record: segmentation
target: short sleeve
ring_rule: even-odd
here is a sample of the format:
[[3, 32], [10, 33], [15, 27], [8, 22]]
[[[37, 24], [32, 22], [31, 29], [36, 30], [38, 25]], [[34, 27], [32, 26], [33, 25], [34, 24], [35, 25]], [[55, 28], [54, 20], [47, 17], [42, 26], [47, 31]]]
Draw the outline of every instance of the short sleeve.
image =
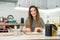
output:
[[42, 28], [44, 28], [45, 24], [42, 18], [40, 18], [41, 20], [40, 19], [41, 23]]

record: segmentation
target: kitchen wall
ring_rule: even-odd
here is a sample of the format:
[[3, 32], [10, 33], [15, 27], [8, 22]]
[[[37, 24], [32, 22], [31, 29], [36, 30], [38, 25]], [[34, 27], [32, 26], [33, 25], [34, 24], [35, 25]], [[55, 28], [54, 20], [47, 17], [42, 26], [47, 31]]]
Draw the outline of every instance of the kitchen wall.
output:
[[16, 20], [19, 21], [20, 21], [21, 16], [22, 17], [26, 17], [27, 13], [23, 11], [19, 11], [14, 9], [15, 5], [15, 3], [2, 2], [0, 2], [0, 16], [8, 17], [6, 16], [11, 15], [13, 15]]
[[[20, 22], [20, 18], [23, 17], [26, 19], [26, 18], [28, 15], [28, 11], [18, 10], [13, 9], [15, 8], [15, 3], [2, 2], [0, 2], [0, 16], [8, 17], [6, 16], [11, 15], [13, 15], [16, 20], [18, 21], [16, 22]], [[46, 24], [47, 18], [47, 16], [49, 16], [49, 20], [52, 20], [50, 22], [56, 21], [59, 22], [60, 13], [59, 15], [60, 11], [56, 12], [47, 12], [49, 11], [44, 12], [40, 10], [39, 13], [40, 11], [41, 16]]]

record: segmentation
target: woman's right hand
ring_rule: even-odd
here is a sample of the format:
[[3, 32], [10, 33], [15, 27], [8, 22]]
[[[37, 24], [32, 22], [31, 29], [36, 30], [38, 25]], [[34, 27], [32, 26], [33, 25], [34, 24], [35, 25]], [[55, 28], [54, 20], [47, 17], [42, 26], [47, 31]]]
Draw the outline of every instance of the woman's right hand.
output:
[[38, 27], [36, 27], [34, 31], [35, 32], [42, 32], [42, 28]]
[[24, 27], [22, 31], [25, 33], [27, 32], [31, 32], [31, 29], [29, 28]]
[[31, 29], [30, 28], [26, 28], [26, 32], [31, 32]]

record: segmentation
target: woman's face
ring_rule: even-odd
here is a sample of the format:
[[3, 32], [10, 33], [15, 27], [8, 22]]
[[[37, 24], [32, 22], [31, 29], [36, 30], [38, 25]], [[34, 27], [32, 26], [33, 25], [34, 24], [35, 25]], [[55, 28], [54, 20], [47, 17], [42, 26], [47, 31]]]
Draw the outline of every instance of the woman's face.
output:
[[32, 16], [35, 17], [36, 17], [36, 9], [35, 8], [31, 8], [30, 11]]

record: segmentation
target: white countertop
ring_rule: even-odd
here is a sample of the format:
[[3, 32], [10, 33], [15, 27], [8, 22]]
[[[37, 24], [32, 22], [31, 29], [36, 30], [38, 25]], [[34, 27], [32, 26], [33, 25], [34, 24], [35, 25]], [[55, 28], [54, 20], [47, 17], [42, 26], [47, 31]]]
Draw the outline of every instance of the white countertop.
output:
[[[33, 40], [42, 39], [60, 39], [60, 36], [55, 36], [51, 37], [45, 36], [45, 32], [43, 32], [43, 34], [32, 35], [31, 33], [31, 35], [25, 34], [21, 35], [9, 36], [0, 36], [0, 40], [26, 40], [35, 39]], [[0, 33], [0, 35], [1, 35], [1, 34]]]
[[58, 36], [49, 37], [42, 34], [43, 35], [29, 35], [23, 34], [25, 35], [21, 35], [11, 36], [0, 36], [0, 40], [23, 40], [27, 39], [25, 40], [36, 39], [34, 40], [41, 39], [60, 39], [60, 37]]
[[19, 36], [0, 36], [0, 40], [19, 40], [30, 39], [60, 39], [60, 37], [56, 36], [54, 37], [47, 37], [43, 35], [21, 35]]

